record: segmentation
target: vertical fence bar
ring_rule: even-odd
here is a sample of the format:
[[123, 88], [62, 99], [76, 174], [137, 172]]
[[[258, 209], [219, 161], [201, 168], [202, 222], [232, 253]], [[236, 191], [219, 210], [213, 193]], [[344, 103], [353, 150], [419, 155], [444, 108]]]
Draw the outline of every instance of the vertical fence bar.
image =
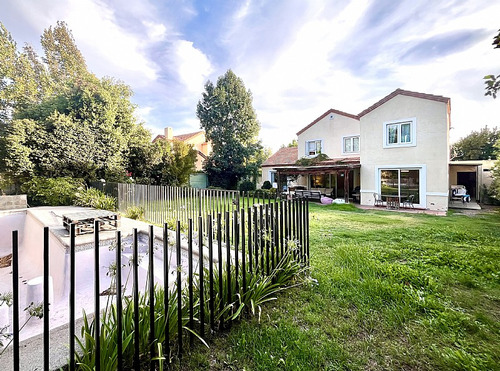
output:
[[176, 232], [176, 252], [177, 268], [176, 266], [177, 274], [177, 319], [178, 329], [177, 327], [178, 335], [178, 356], [181, 360], [183, 351], [182, 332], [182, 289], [181, 274], [182, 270], [181, 253], [181, 222], [177, 219]]
[[234, 251], [235, 261], [234, 265], [235, 269], [235, 292], [237, 293], [239, 290], [239, 255], [238, 257], [239, 251], [239, 225], [238, 210], [234, 210], [233, 212], [233, 216], [234, 236], [233, 235], [234, 243]]
[[[229, 211], [225, 211], [225, 224], [226, 246], [226, 252], [227, 286], [227, 302], [229, 305], [232, 301], [231, 278], [231, 254], [230, 235], [230, 231], [231, 227], [230, 222], [230, 215]], [[231, 322], [228, 323], [231, 325]]]
[[306, 205], [306, 247], [307, 261], [307, 265], [308, 267], [310, 263], [309, 248], [309, 201]]
[[135, 371], [140, 369], [140, 362], [139, 355], [140, 351], [139, 346], [140, 337], [139, 330], [139, 300], [138, 267], [138, 232], [136, 227], [133, 230], [133, 290], [134, 320], [134, 350], [133, 363]]
[[260, 206], [259, 204], [260, 218], [260, 234], [259, 239], [260, 247], [261, 267], [262, 273], [265, 273], [265, 222], [264, 209], [262, 203]]
[[209, 261], [209, 301], [210, 323], [210, 327], [211, 331], [214, 331], [215, 325], [214, 300], [214, 288], [213, 265], [213, 232], [212, 219], [212, 215], [209, 214], [208, 217], [208, 226], [207, 224], [208, 229], [207, 233], [208, 237]]
[[154, 278], [154, 229], [152, 224], [149, 227], [149, 292], [149, 321], [150, 326], [149, 331], [150, 357], [150, 371], [155, 371], [155, 361], [152, 360], [155, 358], [155, 305], [154, 297], [155, 295]]
[[75, 371], [75, 304], [75, 284], [76, 286], [75, 277], [75, 224], [71, 222], [70, 227], [70, 276], [69, 299], [69, 371]]
[[[221, 213], [217, 213], [217, 231], [218, 253], [218, 270], [219, 278], [218, 276], [219, 282], [219, 313], [223, 311], [224, 305], [223, 283], [222, 260], [222, 228]], [[223, 321], [223, 315], [220, 318], [220, 328], [222, 329], [224, 324]]]
[[279, 230], [280, 234], [279, 239], [280, 252], [281, 258], [283, 257], [284, 253], [284, 233], [283, 229], [284, 225], [284, 220], [283, 216], [284, 210], [284, 201], [280, 199], [279, 206], [280, 204], [279, 211]]
[[[164, 304], [165, 318], [165, 347], [166, 345], [165, 354], [170, 356], [170, 326], [169, 303], [169, 271], [170, 263], [168, 259], [169, 241], [168, 224], [164, 222], [163, 229], [163, 271], [164, 293]], [[170, 357], [167, 356], [167, 365], [169, 362]]]
[[258, 236], [259, 238], [259, 232], [258, 211], [258, 206], [254, 204], [253, 215], [254, 237], [255, 267], [256, 274], [259, 270], [259, 250], [260, 242]]
[[204, 329], [205, 323], [205, 309], [204, 286], [204, 272], [203, 249], [203, 219], [200, 214], [198, 217], [198, 234], [199, 256], [199, 290], [200, 312], [200, 334], [201, 338], [205, 337]]
[[276, 245], [276, 233], [275, 212], [275, 207], [276, 205], [274, 199], [273, 201], [270, 205], [270, 218], [271, 244], [271, 269], [274, 270], [275, 266], [275, 257], [277, 254], [275, 253]]
[[192, 332], [194, 329], [193, 322], [194, 324], [194, 308], [193, 285], [193, 223], [191, 217], [188, 220], [188, 284], [189, 306], [189, 322], [188, 327], [191, 331], [189, 333], [189, 343], [192, 347], [194, 340], [194, 336]]
[[95, 290], [95, 299], [94, 320], [95, 352], [95, 370], [100, 370], [100, 288], [99, 265], [100, 267], [99, 258], [100, 249], [99, 242], [99, 221], [95, 219], [94, 224], [94, 264], [95, 264], [94, 268], [95, 278], [94, 276]]
[[116, 297], [117, 319], [117, 369], [122, 371], [123, 365], [123, 334], [122, 336], [123, 328], [122, 315], [123, 311], [122, 304], [122, 277], [121, 268], [122, 264], [121, 253], [121, 231], [117, 231], [116, 234], [117, 245], [116, 248]]
[[269, 204], [268, 202], [265, 206], [265, 215], [264, 219], [265, 223], [265, 242], [266, 254], [265, 258], [266, 262], [266, 275], [270, 276], [270, 245], [271, 239], [270, 222], [269, 211], [270, 213]]
[[19, 255], [18, 232], [17, 230], [12, 231], [12, 265], [13, 299], [13, 368], [15, 371], [19, 371], [20, 367], [20, 350], [19, 345], [20, 341], [19, 314]]
[[252, 210], [249, 206], [247, 211], [248, 215], [248, 219], [247, 223], [248, 227], [247, 226], [248, 240], [248, 253], [249, 273], [253, 273], [252, 265], [253, 261], [252, 254]]
[[[246, 257], [245, 236], [245, 211], [244, 207], [242, 208], [241, 209], [241, 241], [242, 263], [242, 276], [243, 294], [245, 294], [247, 290], [246, 289]], [[244, 205], [244, 198], [243, 200], [243, 207]]]
[[44, 332], [43, 338], [44, 340], [44, 370], [49, 370], [50, 354], [50, 334], [49, 321], [50, 317], [49, 312], [49, 279], [50, 275], [49, 268], [49, 227], [44, 227], [44, 241], [43, 264], [44, 268], [43, 283], [43, 290], [44, 288], [43, 297], [43, 318], [44, 326], [43, 324]]
[[302, 214], [302, 207], [304, 202], [304, 198], [302, 198], [297, 201], [296, 218], [297, 216], [297, 233], [299, 244], [299, 251], [298, 249], [299, 255], [299, 262], [302, 262], [303, 258], [303, 254], [302, 227], [302, 222], [301, 218]]

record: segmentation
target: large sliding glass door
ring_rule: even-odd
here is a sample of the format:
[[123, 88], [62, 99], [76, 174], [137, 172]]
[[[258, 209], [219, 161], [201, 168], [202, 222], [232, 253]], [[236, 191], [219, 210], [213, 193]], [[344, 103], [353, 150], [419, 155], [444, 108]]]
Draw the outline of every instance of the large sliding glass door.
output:
[[420, 169], [408, 169], [403, 168], [399, 169], [380, 169], [380, 187], [382, 199], [384, 200], [388, 197], [399, 197], [400, 201], [407, 199], [410, 195], [414, 195], [413, 203], [420, 204], [420, 188], [419, 184], [420, 174]]

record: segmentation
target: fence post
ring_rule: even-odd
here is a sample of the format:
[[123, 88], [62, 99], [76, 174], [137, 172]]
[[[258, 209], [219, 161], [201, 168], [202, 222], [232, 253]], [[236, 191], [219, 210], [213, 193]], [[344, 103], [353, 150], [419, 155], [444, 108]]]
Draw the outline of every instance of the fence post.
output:
[[[222, 260], [222, 227], [221, 214], [220, 211], [217, 215], [217, 231], [218, 253], [218, 263], [219, 285], [219, 312], [222, 312], [224, 305], [223, 283]], [[220, 316], [220, 328], [222, 328], [224, 323], [223, 316]]]
[[[230, 226], [230, 216], [229, 211], [225, 211], [225, 223], [226, 245], [226, 256], [227, 278], [227, 302], [229, 305], [232, 301], [231, 278], [231, 255]], [[231, 320], [228, 325], [231, 326]]]
[[154, 298], [155, 294], [154, 279], [154, 229], [152, 224], [149, 227], [149, 315], [150, 327], [149, 332], [150, 354], [150, 371], [155, 371], [155, 361], [152, 360], [155, 358], [155, 342], [155, 303]]
[[177, 302], [178, 336], [178, 356], [180, 360], [182, 357], [182, 345], [183, 347], [182, 338], [182, 289], [181, 274], [182, 270], [181, 253], [181, 225], [180, 220], [177, 220], [176, 231], [176, 256], [177, 264], [176, 268], [177, 274]]
[[140, 365], [139, 352], [140, 352], [139, 345], [140, 338], [139, 329], [139, 299], [138, 276], [138, 235], [137, 228], [133, 228], [133, 293], [134, 315], [134, 352], [133, 363], [136, 370], [140, 369]]
[[[121, 266], [122, 262], [121, 257], [121, 231], [117, 231], [116, 234], [117, 245], [116, 248], [116, 300], [117, 314], [117, 369], [121, 370], [123, 366], [123, 354], [122, 317], [123, 310], [122, 305], [122, 283]], [[72, 224], [73, 230], [74, 228], [74, 224]]]
[[234, 210], [233, 213], [233, 224], [234, 228], [233, 230], [234, 236], [233, 236], [235, 263], [234, 265], [235, 269], [235, 288], [236, 294], [239, 290], [239, 281], [238, 283], [239, 275], [239, 255], [238, 257], [239, 249], [239, 225], [238, 210]]
[[12, 231], [12, 269], [13, 291], [13, 370], [18, 371], [19, 369], [20, 357], [20, 353], [19, 344], [20, 340], [19, 331], [20, 333], [19, 324], [19, 258], [18, 231]]
[[242, 262], [242, 276], [243, 294], [247, 293], [246, 292], [246, 258], [245, 237], [245, 212], [244, 208], [242, 208], [240, 214], [241, 212], [241, 240]]
[[71, 222], [70, 227], [70, 276], [69, 299], [69, 371], [75, 371], [75, 284], [76, 286], [75, 277], [75, 224]]
[[212, 215], [208, 214], [208, 229], [207, 233], [208, 237], [209, 261], [209, 293], [210, 297], [209, 301], [210, 323], [210, 327], [211, 331], [214, 331], [215, 314], [214, 311], [214, 298], [213, 265], [213, 232], [212, 219]]
[[[204, 309], [205, 311], [204, 287], [204, 280], [203, 247], [203, 219], [200, 214], [198, 217], [198, 234], [199, 256], [199, 290], [200, 312], [200, 335], [203, 339], [204, 335], [205, 315]], [[201, 215], [201, 208], [200, 213]]]
[[188, 326], [191, 331], [189, 331], [189, 343], [192, 347], [194, 339], [194, 336], [192, 332], [194, 329], [193, 322], [194, 324], [194, 313], [193, 282], [193, 223], [191, 217], [188, 220], [188, 283], [189, 305], [189, 324]]
[[[169, 243], [168, 224], [164, 222], [163, 229], [163, 265], [164, 283], [164, 300], [165, 322], [165, 341], [166, 349], [165, 354], [170, 355], [170, 329], [169, 322], [170, 324], [169, 305], [169, 292], [170, 294], [169, 286], [169, 269], [170, 265], [168, 259], [168, 249]], [[167, 357], [167, 363], [171, 363], [169, 361], [170, 357]]]
[[94, 264], [95, 282], [95, 303], [94, 318], [95, 354], [95, 370], [100, 370], [100, 288], [99, 265], [100, 267], [99, 259], [99, 255], [100, 251], [99, 247], [99, 221], [95, 219], [94, 224], [94, 255], [95, 259]]

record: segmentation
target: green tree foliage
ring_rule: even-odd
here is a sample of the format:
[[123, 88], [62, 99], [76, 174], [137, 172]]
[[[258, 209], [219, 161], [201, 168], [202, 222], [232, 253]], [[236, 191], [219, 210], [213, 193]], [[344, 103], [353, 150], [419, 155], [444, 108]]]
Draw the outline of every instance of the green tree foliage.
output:
[[493, 181], [489, 190], [492, 197], [493, 197], [497, 200], [500, 201], [500, 137], [496, 142], [495, 146], [497, 158], [497, 161], [495, 162], [495, 166], [493, 167], [492, 172]]
[[211, 185], [227, 189], [235, 189], [239, 181], [253, 175], [262, 162], [259, 154], [263, 149], [257, 138], [260, 129], [260, 125], [256, 118], [256, 114], [253, 108], [251, 92], [246, 90], [243, 81], [229, 69], [224, 75], [219, 77], [215, 86], [209, 80], [205, 86], [205, 91], [197, 106], [197, 115], [200, 120], [201, 128], [205, 130], [207, 139], [211, 141], [213, 146], [213, 151], [205, 163], [205, 169]]
[[163, 140], [159, 140], [153, 143], [152, 154], [149, 160], [149, 163], [145, 173], [148, 182], [159, 185], [164, 185], [183, 186], [188, 184], [190, 175], [195, 171], [195, 164], [197, 153], [195, 149], [190, 145], [178, 140], [171, 141]]
[[466, 137], [459, 140], [459, 141], [452, 145], [451, 154], [452, 160], [481, 160], [496, 159], [497, 152], [496, 154], [495, 144], [500, 137], [500, 131], [495, 127], [491, 129], [485, 127], [478, 131], [474, 131]]
[[[495, 98], [497, 93], [500, 89], [500, 75], [494, 76], [496, 75], [488, 75], [484, 77], [486, 86], [485, 89], [486, 90], [485, 95], [487, 96], [489, 95]], [[499, 33], [494, 37], [492, 45], [496, 48], [500, 48], [500, 31], [499, 29]]]
[[298, 147], [298, 143], [296, 139], [294, 139], [287, 145], [281, 145], [281, 148], [289, 147], [290, 148], [294, 147]]

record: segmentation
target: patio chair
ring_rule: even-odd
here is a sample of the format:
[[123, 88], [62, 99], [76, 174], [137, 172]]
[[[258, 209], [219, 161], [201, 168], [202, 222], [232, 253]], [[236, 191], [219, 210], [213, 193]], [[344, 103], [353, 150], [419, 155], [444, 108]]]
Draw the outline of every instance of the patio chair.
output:
[[414, 203], [413, 205], [414, 197], [416, 197], [412, 194], [413, 195], [409, 195], [407, 199], [403, 201], [402, 205], [403, 205], [404, 208], [408, 207], [409, 208], [414, 208]]
[[383, 201], [381, 197], [378, 193], [373, 193], [374, 201], [374, 206], [384, 206]]

